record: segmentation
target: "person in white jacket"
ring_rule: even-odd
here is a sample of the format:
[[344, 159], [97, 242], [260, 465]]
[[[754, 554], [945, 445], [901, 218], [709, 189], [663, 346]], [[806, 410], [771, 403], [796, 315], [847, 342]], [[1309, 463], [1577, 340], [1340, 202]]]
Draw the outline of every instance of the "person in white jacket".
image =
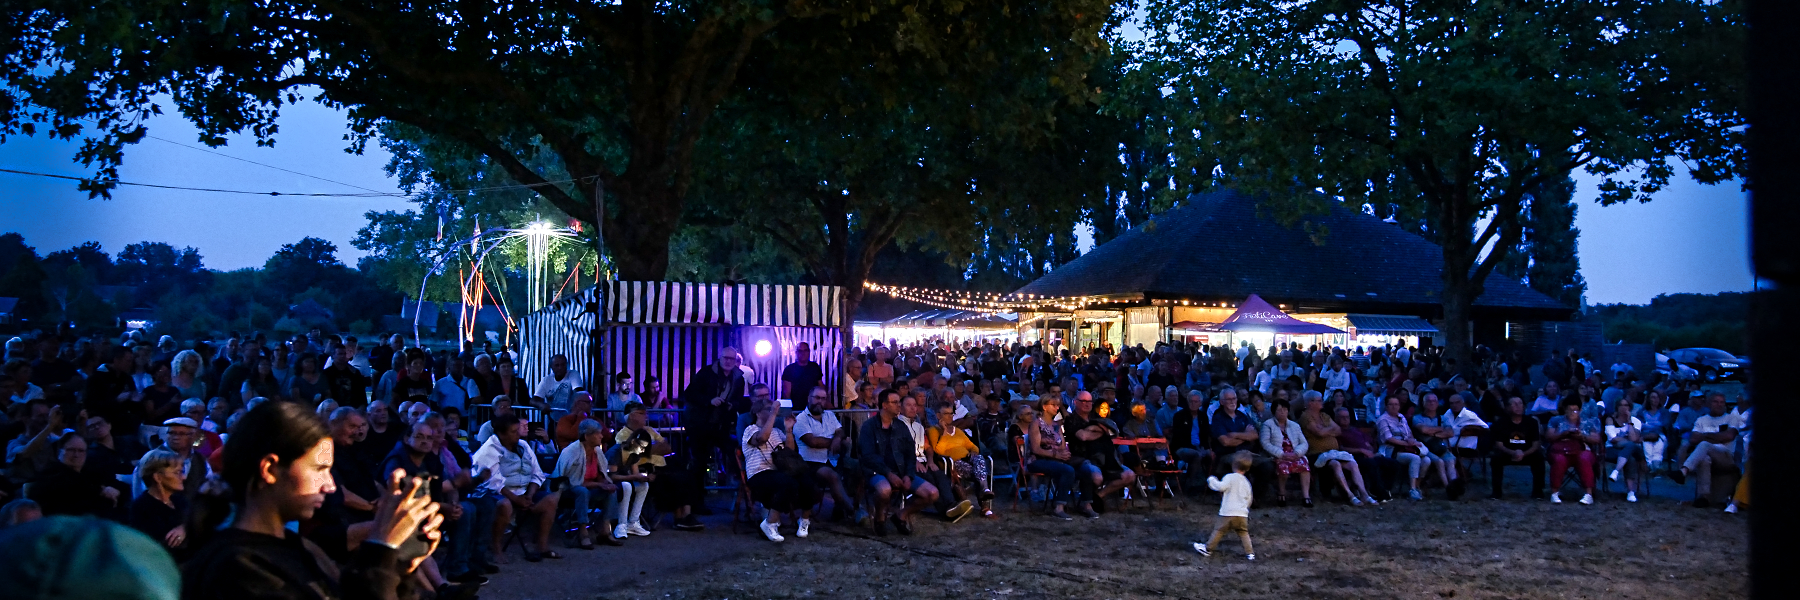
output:
[[1256, 560], [1247, 521], [1253, 492], [1245, 473], [1251, 468], [1253, 462], [1248, 452], [1239, 452], [1232, 457], [1233, 472], [1222, 477], [1208, 477], [1208, 484], [1211, 489], [1222, 492], [1222, 499], [1219, 514], [1221, 520], [1207, 543], [1193, 542], [1193, 548], [1203, 556], [1211, 556], [1210, 547], [1217, 545], [1228, 531], [1236, 532], [1240, 539], [1248, 560]]
[[1299, 423], [1289, 418], [1292, 411], [1287, 402], [1275, 402], [1272, 417], [1261, 424], [1259, 440], [1266, 452], [1275, 458], [1277, 505], [1286, 507], [1287, 478], [1291, 474], [1299, 474], [1304, 506], [1311, 509], [1314, 505], [1310, 497], [1310, 466], [1307, 456], [1309, 446]]

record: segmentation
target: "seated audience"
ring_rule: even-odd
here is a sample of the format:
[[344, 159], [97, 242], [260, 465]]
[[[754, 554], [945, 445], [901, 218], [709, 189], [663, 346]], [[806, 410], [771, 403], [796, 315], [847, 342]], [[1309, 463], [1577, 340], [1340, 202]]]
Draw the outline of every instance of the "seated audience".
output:
[[849, 445], [849, 437], [842, 435], [843, 429], [834, 413], [827, 412], [828, 404], [833, 401], [829, 393], [824, 387], [816, 387], [808, 395], [807, 406], [796, 414], [793, 432], [797, 440], [798, 452], [808, 469], [802, 476], [802, 484], [829, 489], [834, 500], [832, 520], [839, 521], [850, 515], [855, 504], [850, 501], [841, 478], [830, 462], [832, 456], [842, 454]]
[[1678, 483], [1684, 483], [1689, 475], [1698, 476], [1693, 507], [1702, 508], [1709, 506], [1713, 469], [1736, 467], [1738, 463], [1734, 454], [1734, 444], [1745, 424], [1740, 413], [1728, 412], [1725, 395], [1714, 391], [1707, 399], [1707, 413], [1695, 419], [1689, 441], [1693, 448], [1678, 470], [1668, 473]]
[[[938, 408], [939, 422], [947, 424], [930, 428], [926, 434], [933, 454], [949, 460], [955, 477], [951, 483], [967, 482], [975, 488], [983, 516], [993, 518], [997, 516], [992, 510], [992, 498], [991, 463], [987, 456], [981, 455], [973, 439], [954, 424], [955, 407], [945, 405]], [[960, 485], [953, 485], [952, 489], [958, 499], [966, 502], [965, 493]], [[948, 517], [959, 519], [969, 511], [962, 511]]]
[[1575, 402], [1569, 402], [1563, 405], [1562, 414], [1551, 421], [1544, 435], [1544, 440], [1550, 442], [1549, 455], [1552, 493], [1550, 497], [1551, 503], [1561, 503], [1560, 488], [1569, 467], [1574, 466], [1585, 493], [1580, 502], [1585, 505], [1593, 503], [1593, 494], [1595, 456], [1594, 451], [1602, 442], [1600, 425], [1597, 419], [1582, 418], [1582, 406]]
[[[498, 495], [493, 534], [493, 554], [497, 559], [503, 554], [499, 547], [507, 525], [518, 516], [520, 529], [532, 532], [524, 536], [527, 562], [538, 562], [545, 558], [560, 559], [561, 555], [547, 547], [559, 497], [544, 488], [545, 478], [534, 451], [523, 441], [524, 425], [516, 416], [506, 415], [492, 420], [494, 434], [472, 457], [474, 468], [488, 470], [491, 474], [485, 485], [489, 495]], [[536, 520], [532, 530], [525, 530], [527, 517]]]
[[1627, 489], [1626, 501], [1637, 502], [1637, 491], [1640, 479], [1645, 469], [1645, 456], [1641, 420], [1634, 416], [1631, 402], [1622, 396], [1614, 400], [1612, 413], [1607, 417], [1604, 426], [1609, 452], [1616, 459], [1616, 465], [1609, 477], [1615, 481], [1623, 480]]
[[[415, 494], [426, 482], [392, 475], [386, 480], [388, 492], [377, 502], [376, 525], [345, 567], [322, 562], [322, 555], [312, 551], [283, 524], [310, 519], [321, 496], [335, 487], [329, 474], [333, 447], [327, 429], [307, 408], [288, 402], [271, 402], [249, 411], [228, 443], [224, 476], [232, 507], [228, 526], [216, 530], [210, 520], [197, 529], [212, 539], [200, 541], [199, 552], [183, 565], [182, 599], [235, 600], [268, 596], [272, 590], [310, 590], [322, 597], [411, 597], [415, 592], [411, 575], [430, 555], [440, 539], [438, 505], [428, 496]], [[410, 542], [422, 536], [426, 544], [416, 550]]]
[[752, 410], [755, 420], [744, 429], [741, 443], [748, 485], [755, 500], [763, 505], [766, 514], [758, 527], [768, 540], [779, 543], [786, 539], [779, 532], [784, 514], [796, 511], [800, 512], [795, 535], [803, 539], [809, 535], [811, 508], [816, 501], [816, 489], [805, 489], [789, 472], [777, 467], [775, 457], [778, 450], [788, 449], [785, 432], [773, 426], [778, 414], [778, 405], [770, 398], [762, 397], [753, 401]]
[[1490, 480], [1492, 488], [1491, 499], [1502, 499], [1505, 466], [1528, 466], [1532, 475], [1531, 499], [1540, 499], [1544, 497], [1543, 483], [1545, 466], [1541, 443], [1540, 426], [1536, 419], [1526, 416], [1524, 400], [1516, 395], [1507, 400], [1507, 416], [1496, 421], [1490, 429], [1492, 444], [1492, 453], [1490, 457]]
[[1382, 445], [1381, 450], [1383, 454], [1407, 467], [1410, 487], [1408, 496], [1415, 501], [1423, 499], [1421, 484], [1424, 475], [1438, 460], [1427, 452], [1422, 442], [1417, 440], [1401, 413], [1402, 399], [1397, 395], [1387, 397], [1384, 403], [1384, 412], [1375, 422], [1378, 439]]
[[1416, 437], [1423, 445], [1420, 452], [1431, 456], [1440, 481], [1446, 482], [1447, 499], [1454, 500], [1461, 496], [1463, 482], [1457, 467], [1457, 461], [1451, 451], [1450, 439], [1459, 433], [1450, 415], [1442, 412], [1438, 394], [1428, 391], [1422, 399], [1417, 413], [1412, 416], [1411, 423]]
[[[1261, 498], [1266, 498], [1268, 489], [1273, 485], [1275, 467], [1271, 458], [1262, 452], [1258, 422], [1255, 417], [1240, 410], [1236, 389], [1225, 388], [1220, 394], [1217, 408], [1210, 417], [1211, 436], [1216, 448], [1216, 455], [1222, 457], [1241, 451], [1250, 453], [1253, 463], [1249, 478], [1254, 489], [1264, 492], [1256, 495]], [[1214, 467], [1215, 475], [1231, 467], [1227, 461], [1217, 460]]]
[[1135, 482], [1135, 473], [1123, 465], [1113, 441], [1117, 433], [1116, 423], [1094, 414], [1094, 399], [1089, 391], [1076, 392], [1075, 410], [1063, 420], [1064, 436], [1071, 450], [1078, 473], [1085, 476], [1084, 488], [1092, 488], [1092, 496], [1081, 503], [1080, 510], [1090, 518], [1098, 517], [1095, 506], [1101, 504], [1106, 497], [1121, 490]]
[[130, 526], [161, 542], [171, 550], [182, 547], [186, 540], [185, 522], [188, 515], [188, 496], [184, 492], [184, 482], [181, 476], [181, 457], [165, 448], [148, 452], [138, 463], [138, 477], [146, 483], [144, 492], [130, 503], [128, 521]]
[[[621, 488], [609, 478], [611, 468], [607, 461], [605, 448], [606, 432], [597, 420], [585, 419], [578, 426], [578, 443], [570, 443], [563, 448], [550, 478], [566, 478], [565, 495], [568, 499], [579, 542], [578, 547], [585, 550], [595, 549], [592, 518], [590, 514], [591, 503], [598, 501], [603, 507], [603, 518], [610, 518], [617, 503], [616, 493]], [[602, 540], [609, 545], [621, 545], [627, 531], [618, 529], [608, 530], [604, 520], [599, 527], [608, 534]]]
[[1269, 455], [1273, 456], [1276, 469], [1276, 505], [1285, 507], [1287, 503], [1286, 490], [1287, 479], [1290, 474], [1297, 474], [1300, 478], [1303, 506], [1311, 509], [1314, 505], [1311, 498], [1310, 469], [1307, 455], [1308, 447], [1307, 440], [1299, 424], [1289, 418], [1291, 410], [1286, 402], [1276, 402], [1271, 409], [1271, 418], [1263, 423], [1259, 434], [1262, 446]]
[[1205, 407], [1205, 392], [1201, 390], [1190, 390], [1187, 395], [1187, 404], [1171, 411], [1169, 425], [1166, 429], [1169, 446], [1175, 459], [1186, 463], [1184, 487], [1198, 491], [1201, 481], [1199, 477], [1205, 475], [1203, 461], [1212, 455], [1209, 445], [1211, 427]]
[[1380, 455], [1372, 442], [1362, 429], [1353, 423], [1351, 409], [1347, 407], [1334, 408], [1333, 419], [1338, 426], [1338, 441], [1340, 449], [1352, 455], [1360, 472], [1364, 474], [1374, 501], [1385, 502], [1392, 499], [1389, 478], [1389, 471], [1397, 469], [1398, 463], [1390, 458]]
[[1052, 424], [1062, 402], [1059, 396], [1049, 396], [1040, 400], [1045, 413], [1041, 415], [1028, 404], [1018, 403], [1015, 437], [1021, 437], [1025, 447], [1023, 457], [1025, 469], [1031, 474], [1046, 475], [1051, 481], [1053, 495], [1046, 500], [1053, 502], [1052, 516], [1065, 521], [1073, 518], [1066, 513], [1066, 504], [1076, 493], [1076, 471], [1070, 463], [1073, 456], [1063, 438], [1062, 428]]
[[1351, 505], [1358, 506], [1377, 503], [1369, 493], [1355, 456], [1340, 448], [1339, 439], [1342, 429], [1325, 411], [1323, 397], [1319, 392], [1310, 390], [1302, 394], [1306, 407], [1296, 419], [1300, 424], [1314, 468], [1329, 469]]
[[120, 511], [128, 502], [123, 486], [112, 474], [86, 468], [88, 443], [81, 435], [64, 435], [53, 445], [58, 461], [43, 469], [32, 484], [31, 497], [43, 506], [46, 515], [93, 515], [116, 519], [121, 516]]

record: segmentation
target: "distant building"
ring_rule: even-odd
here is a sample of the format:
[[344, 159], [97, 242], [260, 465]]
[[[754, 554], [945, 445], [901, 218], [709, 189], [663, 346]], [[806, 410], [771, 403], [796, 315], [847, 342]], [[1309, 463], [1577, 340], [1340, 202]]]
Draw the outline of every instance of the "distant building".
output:
[[[1286, 341], [1354, 346], [1405, 340], [1412, 344], [1436, 339], [1441, 325], [1442, 248], [1417, 234], [1342, 204], [1332, 203], [1327, 214], [1307, 216], [1289, 227], [1262, 213], [1253, 197], [1230, 192], [1191, 195], [1186, 201], [1016, 291], [1043, 297], [1081, 297], [1090, 300], [1081, 310], [1020, 314], [1023, 342], [1048, 337], [1075, 349], [1098, 343], [1153, 346], [1158, 341], [1178, 338], [1216, 344], [1249, 341], [1260, 347]], [[1569, 320], [1574, 310], [1514, 279], [1493, 275], [1472, 309], [1475, 342], [1494, 344], [1522, 325]], [[1253, 293], [1296, 318], [1345, 330], [1345, 334], [1287, 337], [1268, 334], [1253, 338], [1212, 329]]]

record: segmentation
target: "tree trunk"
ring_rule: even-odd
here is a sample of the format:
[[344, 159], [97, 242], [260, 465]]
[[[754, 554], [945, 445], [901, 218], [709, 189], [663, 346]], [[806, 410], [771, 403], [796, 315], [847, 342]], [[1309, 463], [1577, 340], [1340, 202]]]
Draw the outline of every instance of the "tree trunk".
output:
[[866, 292], [861, 280], [854, 282], [847, 282], [843, 284], [844, 292], [843, 313], [840, 327], [841, 351], [847, 352], [854, 344], [854, 324], [853, 319]]
[[[1461, 282], [1452, 282], [1451, 277], [1445, 276], [1445, 285], [1441, 299], [1446, 357], [1455, 360], [1458, 367], [1457, 373], [1467, 375], [1472, 367], [1471, 311], [1474, 298], [1480, 293], [1474, 289], [1473, 283], [1466, 275], [1460, 278]], [[1446, 274], [1453, 265], [1445, 264]]]
[[662, 281], [668, 267], [670, 240], [677, 228], [685, 197], [670, 186], [626, 179], [611, 187], [617, 202], [617, 214], [608, 214], [603, 230], [610, 253], [618, 270], [618, 279], [625, 281]]

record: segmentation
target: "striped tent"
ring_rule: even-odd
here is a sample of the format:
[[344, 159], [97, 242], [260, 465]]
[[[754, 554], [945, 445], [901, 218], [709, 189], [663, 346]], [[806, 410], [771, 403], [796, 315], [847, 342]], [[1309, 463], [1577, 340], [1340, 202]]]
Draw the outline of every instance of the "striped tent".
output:
[[[779, 389], [780, 370], [793, 361], [796, 345], [807, 342], [825, 375], [824, 385], [835, 392], [838, 379], [843, 290], [834, 286], [762, 285], [635, 281], [606, 283], [577, 293], [527, 316], [522, 326], [521, 374], [532, 383], [548, 374], [549, 357], [559, 354], [569, 357], [572, 368], [590, 380], [590, 388], [607, 388], [593, 383], [590, 374], [599, 373], [603, 382], [620, 373], [629, 373], [640, 383], [652, 375], [662, 382], [665, 396], [676, 397], [699, 369], [714, 362], [720, 349], [730, 345], [739, 349], [755, 380]], [[589, 353], [596, 318], [604, 318], [598, 357]], [[767, 349], [767, 354], [757, 355], [758, 347]]]

